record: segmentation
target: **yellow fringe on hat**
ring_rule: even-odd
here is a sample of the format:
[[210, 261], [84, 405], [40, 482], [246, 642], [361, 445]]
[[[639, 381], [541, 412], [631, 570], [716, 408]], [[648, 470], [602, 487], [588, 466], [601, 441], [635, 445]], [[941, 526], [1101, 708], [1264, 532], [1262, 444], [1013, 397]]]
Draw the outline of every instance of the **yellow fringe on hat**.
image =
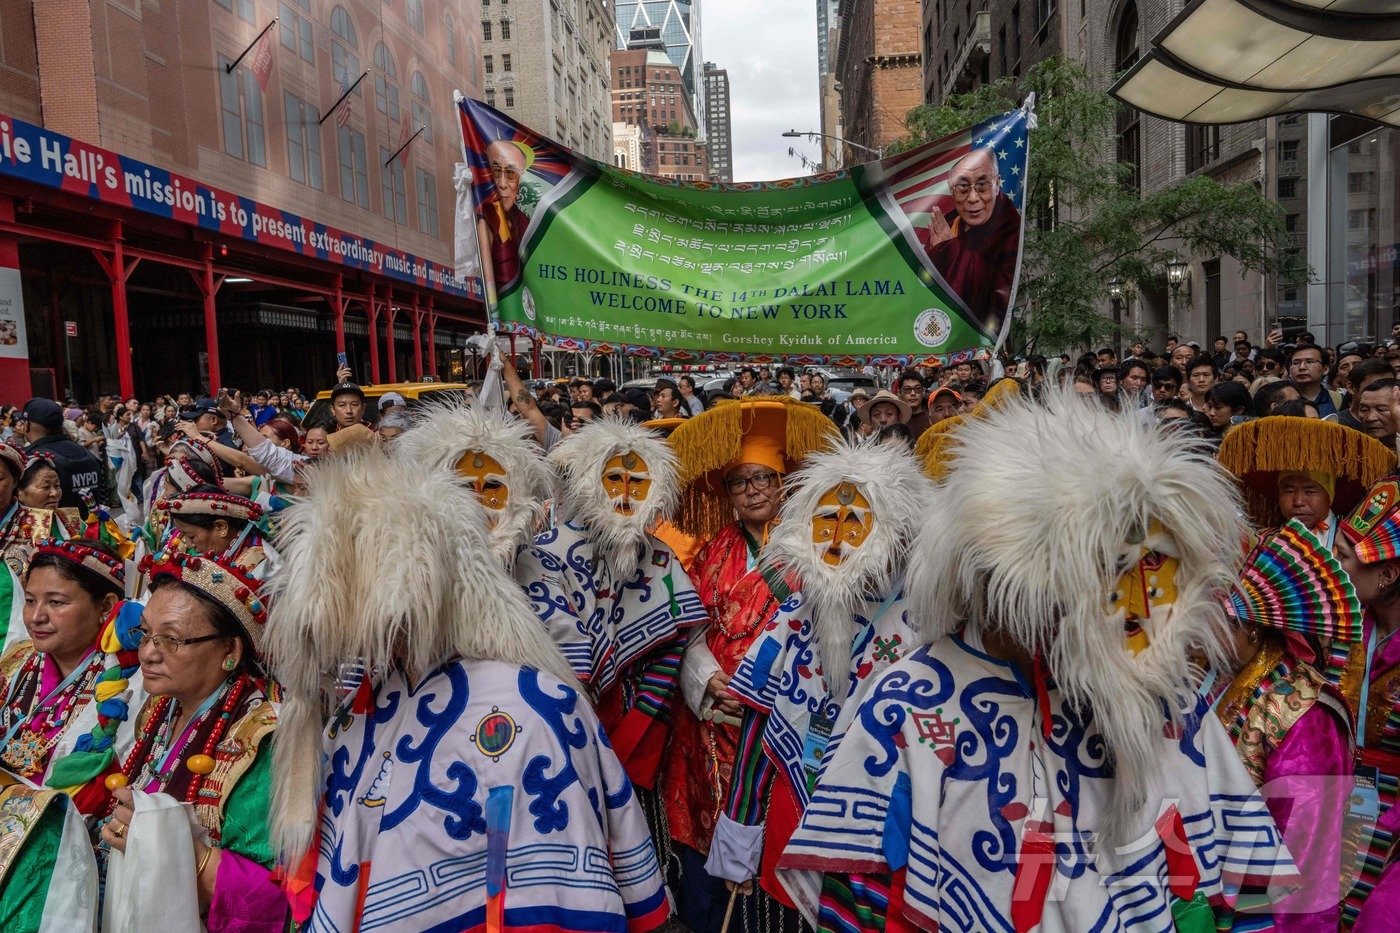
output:
[[1019, 381], [1011, 377], [1004, 377], [992, 384], [982, 398], [973, 409], [972, 414], [980, 416], [988, 411], [1000, 409], [1005, 402], [1019, 397], [1023, 388]]
[[915, 445], [915, 456], [922, 463], [925, 474], [936, 482], [940, 482], [947, 476], [947, 464], [954, 446], [956, 430], [967, 418], [980, 418], [1000, 408], [1009, 400], [1019, 397], [1022, 389], [1020, 382], [1013, 378], [1004, 378], [994, 383], [968, 414], [955, 416], [936, 423], [922, 433]]
[[1384, 444], [1360, 432], [1336, 423], [1298, 417], [1270, 416], [1239, 425], [1227, 431], [1217, 455], [1218, 462], [1242, 483], [1250, 517], [1261, 526], [1272, 526], [1280, 522], [1277, 499], [1277, 474], [1284, 472], [1324, 472], [1337, 477], [1339, 490], [1345, 480], [1366, 489], [1396, 469], [1397, 455]]
[[947, 476], [947, 465], [955, 439], [956, 429], [964, 422], [964, 415], [955, 415], [934, 424], [924, 431], [916, 442], [915, 455], [922, 465], [925, 474], [936, 482], [940, 482]]
[[739, 463], [744, 435], [755, 423], [754, 413], [757, 408], [785, 408], [785, 456], [793, 469], [811, 452], [821, 449], [840, 435], [836, 426], [818, 407], [788, 397], [774, 395], [735, 400], [721, 400], [712, 408], [687, 420], [672, 432], [669, 439], [677, 458], [681, 497], [674, 524], [685, 533], [705, 543], [735, 518], [728, 497], [715, 481], [716, 474]]

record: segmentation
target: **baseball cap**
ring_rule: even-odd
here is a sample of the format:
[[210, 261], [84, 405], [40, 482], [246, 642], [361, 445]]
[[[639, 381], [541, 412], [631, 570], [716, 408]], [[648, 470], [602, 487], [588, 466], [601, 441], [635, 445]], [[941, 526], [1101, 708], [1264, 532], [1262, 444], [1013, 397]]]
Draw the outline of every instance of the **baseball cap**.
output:
[[649, 394], [646, 390], [634, 387], [623, 390], [620, 394], [626, 402], [638, 408], [650, 409], [651, 405], [651, 399]]
[[395, 405], [402, 406], [406, 405], [406, 400], [401, 394], [394, 392], [388, 392], [381, 396], [378, 402], [378, 410], [382, 411], [385, 408], [391, 405]]
[[63, 428], [64, 413], [60, 405], [54, 401], [42, 398], [35, 398], [28, 401], [24, 406], [22, 420], [35, 423], [52, 432], [60, 432]]
[[961, 404], [962, 400], [962, 395], [957, 391], [949, 387], [945, 386], [936, 389], [928, 396], [928, 405], [931, 406], [938, 397], [945, 394], [950, 395], [956, 403]]
[[338, 396], [346, 394], [353, 394], [358, 396], [363, 400], [365, 396], [363, 389], [357, 384], [350, 382], [342, 382], [333, 387], [330, 394], [330, 398], [333, 402]]
[[183, 410], [180, 414], [192, 420], [206, 414], [213, 414], [226, 418], [224, 412], [220, 409], [216, 400], [209, 397], [205, 397], [196, 400], [190, 408]]

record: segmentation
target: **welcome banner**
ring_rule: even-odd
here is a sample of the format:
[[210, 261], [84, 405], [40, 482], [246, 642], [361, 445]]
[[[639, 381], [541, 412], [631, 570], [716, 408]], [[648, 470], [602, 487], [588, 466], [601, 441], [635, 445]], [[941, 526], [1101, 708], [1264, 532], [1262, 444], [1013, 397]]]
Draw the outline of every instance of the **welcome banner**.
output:
[[681, 360], [904, 364], [948, 358], [999, 342], [1009, 319], [1019, 271], [1028, 155], [1028, 111], [1009, 112], [951, 136], [878, 161], [823, 175], [760, 183], [689, 183], [636, 173], [596, 162], [546, 139], [479, 101], [461, 99], [459, 109], [488, 296], [503, 332], [522, 333], [566, 349], [608, 350]]

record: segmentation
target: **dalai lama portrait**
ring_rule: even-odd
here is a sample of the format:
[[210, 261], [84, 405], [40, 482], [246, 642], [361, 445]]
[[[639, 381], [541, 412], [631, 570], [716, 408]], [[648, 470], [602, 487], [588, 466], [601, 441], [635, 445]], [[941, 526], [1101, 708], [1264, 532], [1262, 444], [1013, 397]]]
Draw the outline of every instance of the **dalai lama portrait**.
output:
[[522, 179], [534, 160], [534, 153], [527, 145], [510, 140], [497, 140], [487, 146], [486, 153], [496, 196], [484, 202], [478, 210], [478, 236], [487, 260], [483, 271], [489, 286], [497, 290], [503, 289], [519, 277], [521, 269], [520, 250], [530, 219], [517, 205]]
[[977, 317], [988, 323], [993, 331], [999, 330], [1008, 306], [1017, 262], [1022, 221], [1014, 203], [1003, 193], [994, 152], [989, 148], [975, 149], [956, 163], [948, 178], [954, 211], [947, 215], [934, 209], [929, 226], [920, 231], [920, 242], [947, 284]]

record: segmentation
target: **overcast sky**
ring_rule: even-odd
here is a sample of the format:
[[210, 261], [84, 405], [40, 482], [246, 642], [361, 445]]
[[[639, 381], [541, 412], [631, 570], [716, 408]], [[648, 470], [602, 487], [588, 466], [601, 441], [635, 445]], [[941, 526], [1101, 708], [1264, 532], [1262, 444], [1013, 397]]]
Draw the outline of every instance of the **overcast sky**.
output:
[[820, 129], [816, 35], [816, 0], [698, 0], [701, 18], [701, 41], [704, 58], [729, 71], [735, 181], [769, 180], [809, 174], [798, 159], [787, 155], [791, 145], [815, 161], [820, 161], [820, 146], [805, 139], [785, 139], [779, 134], [790, 129]]

